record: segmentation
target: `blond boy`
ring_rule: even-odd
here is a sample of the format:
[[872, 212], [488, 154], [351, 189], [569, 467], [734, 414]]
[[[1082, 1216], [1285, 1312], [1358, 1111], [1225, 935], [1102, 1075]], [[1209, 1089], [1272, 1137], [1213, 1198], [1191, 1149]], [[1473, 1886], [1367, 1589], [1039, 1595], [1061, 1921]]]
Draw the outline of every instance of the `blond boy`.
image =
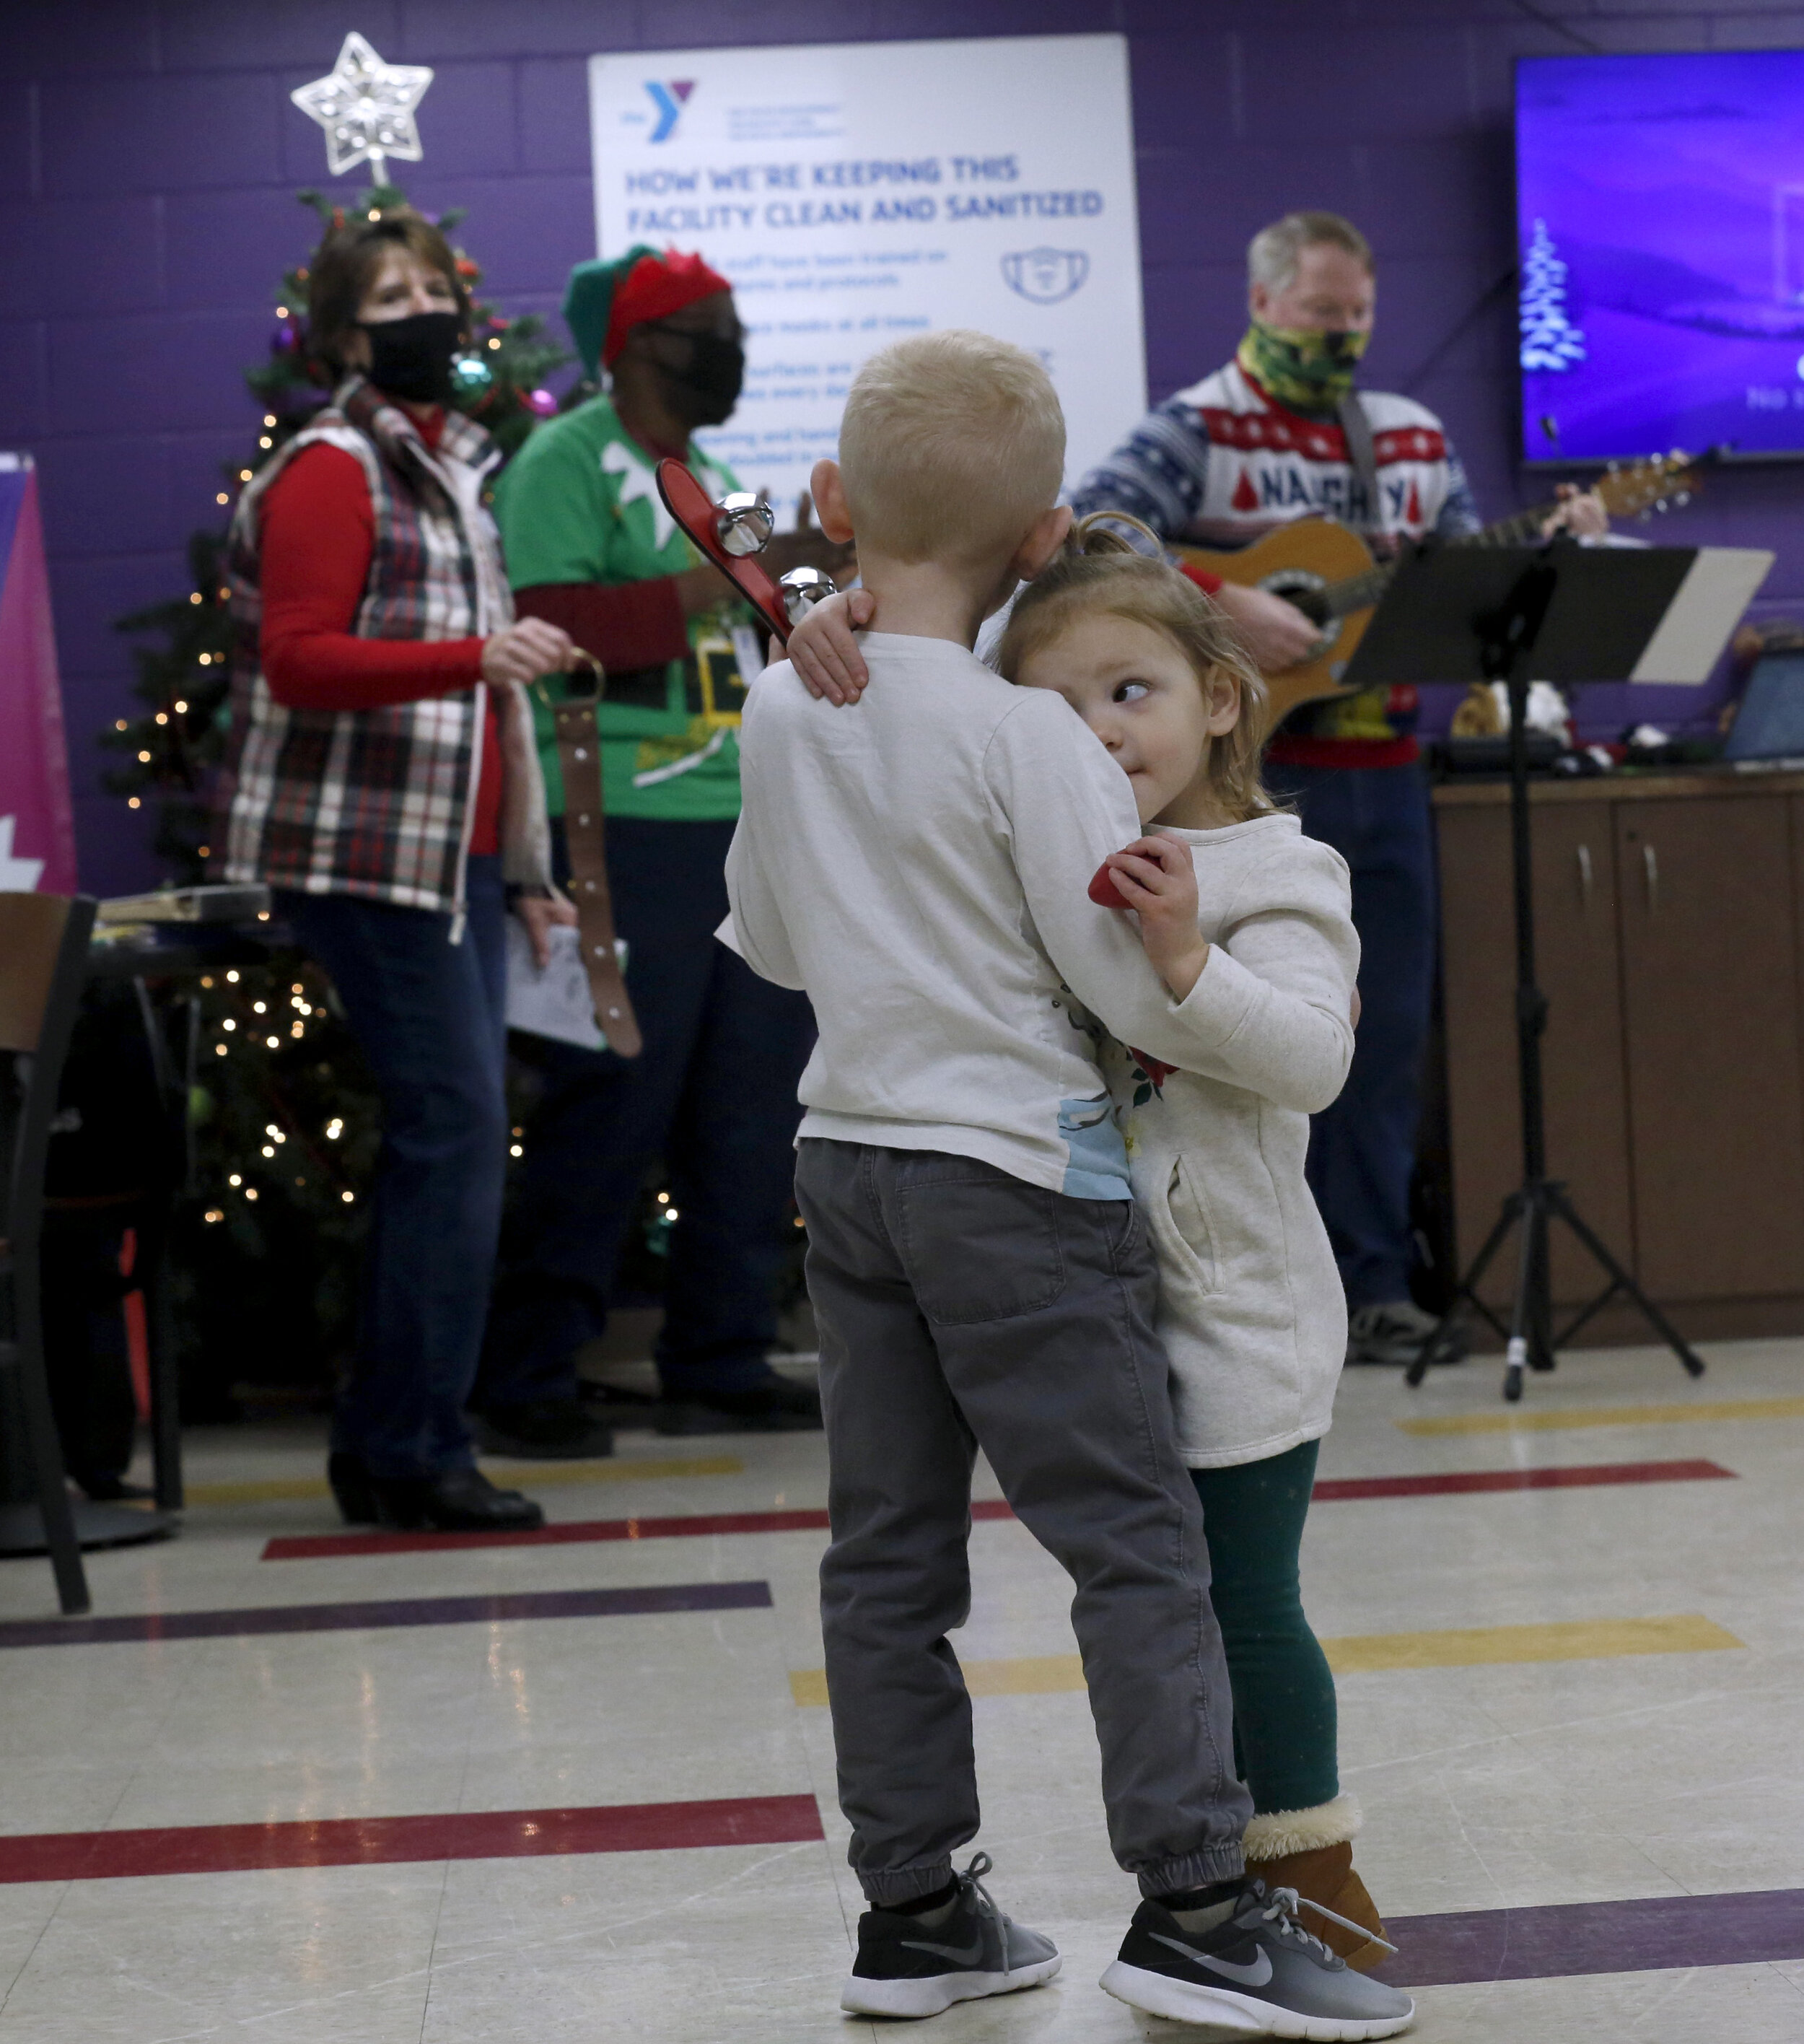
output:
[[741, 737], [745, 805], [727, 868], [736, 941], [754, 970], [811, 995], [821, 1035], [804, 1078], [796, 1189], [809, 1233], [808, 1281], [819, 1324], [833, 1537], [821, 1572], [827, 1671], [850, 1858], [869, 1903], [842, 2006], [860, 2013], [917, 2016], [1051, 1977], [1060, 1961], [1051, 1943], [1000, 1914], [978, 1882], [985, 1855], [955, 1876], [950, 1857], [979, 1827], [969, 1699], [948, 1635], [969, 1613], [969, 1477], [981, 1446], [1019, 1517], [1074, 1578], [1073, 1612], [1097, 1729], [1111, 1846], [1172, 1930], [1239, 1954], [1211, 1962], [1242, 2028], [1272, 1969], [1243, 1904], [1242, 1835], [1250, 1805], [1233, 1771], [1230, 1696], [1195, 1495], [1175, 1448], [1151, 1256], [1130, 1198], [1124, 1151], [1075, 1001], [1155, 1058], [1182, 1066], [1212, 1039], [1208, 997], [1172, 999], [1124, 920], [1089, 902], [1086, 883], [1104, 856], [1140, 834], [1129, 782], [1059, 696], [1008, 686], [972, 655], [979, 624], [1062, 544], [1064, 427], [1055, 393], [1034, 359], [986, 336], [951, 331], [904, 341], [866, 365], [847, 402], [839, 463], [818, 464], [812, 485], [823, 531], [856, 544], [885, 627], [862, 640], [871, 688], [852, 709], [812, 700], [787, 663], [769, 670], [752, 693]]

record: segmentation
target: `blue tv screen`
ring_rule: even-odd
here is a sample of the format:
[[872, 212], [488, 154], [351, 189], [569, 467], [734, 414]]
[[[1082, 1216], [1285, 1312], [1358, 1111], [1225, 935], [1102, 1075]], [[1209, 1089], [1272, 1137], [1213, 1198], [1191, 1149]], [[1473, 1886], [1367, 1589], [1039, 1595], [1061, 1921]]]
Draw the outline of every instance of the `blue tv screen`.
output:
[[1804, 454], [1804, 51], [1522, 59], [1517, 71], [1520, 350], [1524, 454], [1530, 461], [1594, 461], [1726, 446], [1741, 455]]

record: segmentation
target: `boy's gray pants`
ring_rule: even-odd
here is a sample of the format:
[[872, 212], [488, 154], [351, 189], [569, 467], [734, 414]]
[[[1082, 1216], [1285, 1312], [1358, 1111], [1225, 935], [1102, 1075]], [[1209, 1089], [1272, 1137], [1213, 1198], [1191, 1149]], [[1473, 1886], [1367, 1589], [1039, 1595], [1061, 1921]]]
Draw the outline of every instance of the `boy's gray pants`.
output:
[[950, 1879], [950, 1856], [979, 1827], [969, 1700], [947, 1635], [969, 1616], [969, 1476], [981, 1445], [1017, 1516], [1075, 1581], [1072, 1614], [1102, 1753], [1102, 1784], [1113, 1851], [1150, 1895], [1238, 1877], [1250, 1800], [1234, 1773], [1230, 1683], [1211, 1602], [1199, 1504], [1175, 1447], [1165, 1357], [1154, 1331], [1157, 1272], [1133, 1203], [1068, 1198], [966, 1157], [809, 1139], [800, 1143], [796, 1193], [808, 1232], [808, 1282], [819, 1327], [822, 1394], [830, 1458], [831, 1542], [822, 1566], [822, 1614], [842, 1808], [854, 1828], [849, 1859], [873, 1905], [895, 1904], [935, 1891]]

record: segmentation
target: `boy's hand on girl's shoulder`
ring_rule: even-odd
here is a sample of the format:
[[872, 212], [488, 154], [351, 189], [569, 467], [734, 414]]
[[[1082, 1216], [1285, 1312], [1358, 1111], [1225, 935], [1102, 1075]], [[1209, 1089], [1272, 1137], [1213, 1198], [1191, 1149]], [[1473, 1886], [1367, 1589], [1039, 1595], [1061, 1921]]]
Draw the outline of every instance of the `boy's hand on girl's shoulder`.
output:
[[1124, 901], [1138, 916], [1140, 934], [1149, 959], [1176, 999], [1188, 997], [1207, 960], [1208, 948], [1199, 932], [1199, 900], [1193, 863], [1188, 846], [1179, 840], [1154, 834], [1143, 837], [1110, 856], [1105, 863]]
[[857, 702], [869, 682], [869, 671], [853, 633], [869, 624], [876, 609], [876, 598], [866, 590], [842, 592], [816, 604], [792, 632], [787, 645], [788, 658], [811, 695], [841, 706]]

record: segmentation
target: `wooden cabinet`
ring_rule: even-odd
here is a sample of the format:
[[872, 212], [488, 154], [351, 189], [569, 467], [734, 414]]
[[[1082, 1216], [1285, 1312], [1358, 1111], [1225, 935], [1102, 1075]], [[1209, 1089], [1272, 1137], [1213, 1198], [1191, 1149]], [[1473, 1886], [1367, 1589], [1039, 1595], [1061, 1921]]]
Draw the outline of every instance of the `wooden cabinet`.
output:
[[1801, 1098], [1795, 895], [1789, 801], [1727, 798], [1626, 802], [1616, 814], [1623, 997], [1635, 1193], [1637, 1272], [1656, 1297], [1695, 1300], [1779, 1293], [1804, 1287], [1804, 1098]]
[[[1534, 818], [1536, 928], [1540, 982], [1551, 1003], [1543, 1053], [1549, 1171], [1569, 1183], [1583, 1212], [1619, 1255], [1627, 1250], [1633, 1227], [1611, 806], [1600, 801], [1540, 809]], [[1439, 814], [1452, 1189], [1462, 1270], [1522, 1177], [1522, 1139], [1516, 1070], [1514, 932], [1509, 817], [1504, 805], [1445, 807]], [[1591, 1264], [1563, 1230], [1556, 1231], [1553, 1263], [1555, 1298], [1569, 1304], [1595, 1292]], [[1494, 1268], [1485, 1295], [1501, 1301], [1510, 1292], [1510, 1259], [1506, 1255]]]
[[[1568, 1181], [1586, 1219], [1693, 1336], [1804, 1331], [1804, 778], [1739, 782], [1698, 775], [1540, 786], [1534, 790], [1535, 893], [1539, 978], [1551, 1006], [1544, 1043], [1549, 1172]], [[1484, 1238], [1522, 1170], [1514, 1025], [1514, 941], [1507, 790], [1453, 785], [1436, 793], [1441, 864], [1450, 1187], [1461, 1267]], [[1602, 1289], [1589, 1258], [1556, 1228], [1553, 1275], [1556, 1300], [1572, 1306]], [[1595, 1339], [1641, 1339], [1635, 1323], [1612, 1308]], [[1484, 1289], [1499, 1302], [1510, 1289], [1507, 1256]]]

